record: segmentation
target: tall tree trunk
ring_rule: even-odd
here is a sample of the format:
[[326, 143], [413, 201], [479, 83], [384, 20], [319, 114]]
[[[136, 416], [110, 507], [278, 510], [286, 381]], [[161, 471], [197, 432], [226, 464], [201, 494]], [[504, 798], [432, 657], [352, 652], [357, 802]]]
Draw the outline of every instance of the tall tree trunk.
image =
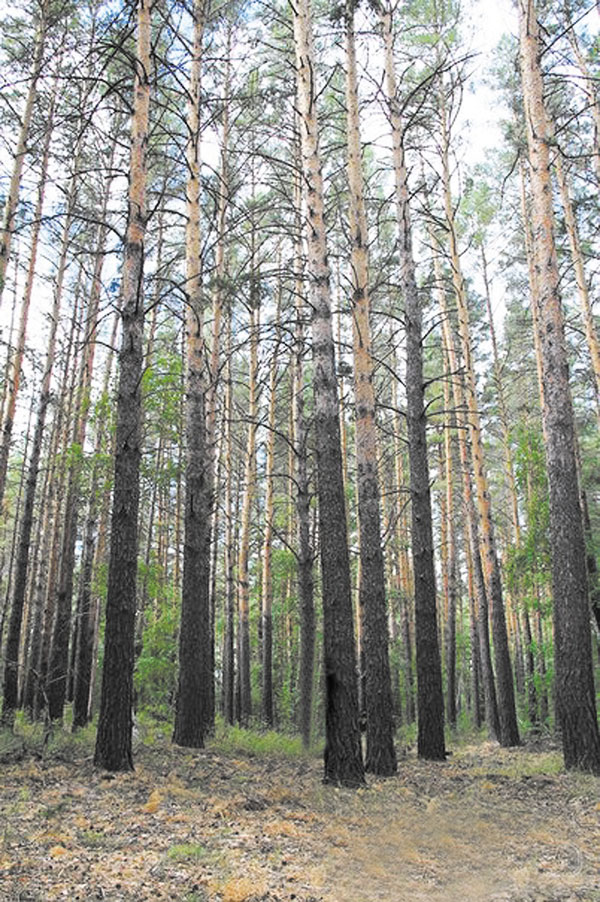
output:
[[[15, 560], [17, 548], [17, 540], [18, 532], [16, 525], [22, 517], [23, 497], [26, 486], [26, 477], [25, 479], [27, 457], [29, 452], [30, 430], [34, 407], [34, 398], [32, 397], [29, 409], [29, 414], [25, 434], [25, 442], [22, 462], [20, 469], [14, 512], [15, 529], [13, 530], [8, 570], [8, 579], [0, 623], [0, 646], [1, 648], [5, 621], [11, 596], [15, 574]], [[10, 649], [13, 660], [17, 662], [14, 669], [18, 676], [19, 647], [20, 629], [15, 650]], [[6, 719], [2, 716], [2, 721], [12, 726], [14, 709], [6, 708]], [[17, 696], [18, 694], [18, 679], [17, 681]]]
[[139, 474], [141, 435], [141, 380], [143, 364], [143, 327], [144, 323], [143, 282], [144, 242], [147, 216], [146, 212], [147, 146], [149, 122], [151, 61], [151, 13], [153, 0], [137, 0], [137, 38], [131, 144], [128, 223], [124, 253], [122, 288], [122, 338], [117, 413], [115, 464], [104, 656], [100, 712], [94, 760], [95, 764], [110, 771], [132, 770], [132, 721], [134, 642], [138, 540]]
[[305, 304], [303, 276], [302, 229], [301, 211], [302, 195], [300, 183], [297, 179], [295, 193], [296, 215], [296, 237], [294, 267], [295, 271], [295, 324], [293, 370], [293, 471], [296, 489], [297, 553], [297, 574], [300, 611], [300, 662], [299, 671], [300, 697], [298, 721], [304, 747], [310, 746], [314, 670], [315, 624], [313, 564], [314, 556], [310, 533], [310, 489], [308, 473], [308, 432], [304, 411], [304, 368], [303, 363], [305, 346], [303, 320], [305, 313]]
[[556, 713], [561, 731], [566, 768], [579, 768], [600, 774], [600, 746], [593, 675], [585, 544], [579, 500], [573, 411], [568, 376], [568, 367], [560, 293], [560, 281], [554, 237], [553, 196], [550, 169], [549, 143], [551, 128], [544, 102], [544, 91], [540, 64], [541, 44], [534, 0], [519, 0], [521, 74], [525, 108], [531, 177], [534, 242], [533, 253], [538, 310], [543, 392], [543, 415], [550, 503], [550, 522], [554, 609]]
[[[404, 678], [406, 723], [411, 724], [415, 719], [415, 699], [413, 665], [413, 643], [410, 612], [410, 600], [413, 594], [414, 581], [411, 577], [409, 554], [409, 537], [410, 531], [408, 521], [407, 504], [401, 494], [406, 491], [406, 483], [403, 459], [404, 451], [398, 393], [398, 379], [392, 381], [392, 402], [394, 410], [393, 421], [396, 488], [399, 506], [397, 536], [397, 565], [402, 647], [403, 653], [403, 670]], [[395, 368], [399, 373], [399, 364], [396, 359]]]
[[[468, 529], [465, 534], [465, 550], [467, 562], [468, 587], [470, 622], [471, 668], [470, 674], [471, 678], [470, 686], [471, 692], [471, 708], [474, 726], [479, 729], [483, 720], [481, 706], [480, 689], [482, 681], [482, 670], [479, 633], [477, 618], [475, 580], [474, 568], [471, 544], [471, 539]], [[494, 685], [492, 676], [492, 686]]]
[[[456, 727], [457, 710], [456, 703], [457, 694], [456, 679], [456, 617], [457, 595], [457, 564], [454, 507], [454, 468], [451, 424], [447, 422], [444, 432], [445, 511], [446, 566], [447, 578], [446, 594], [447, 606], [445, 651], [446, 669], [446, 716], [448, 724], [452, 727]], [[444, 406], [447, 412], [451, 409], [450, 388], [447, 378], [444, 382]]]
[[319, 511], [319, 524], [324, 620], [324, 657], [326, 696], [326, 743], [324, 763], [324, 782], [350, 786], [364, 785], [364, 775], [360, 739], [355, 647], [341, 449], [334, 345], [331, 318], [330, 276], [324, 218], [324, 193], [319, 147], [319, 131], [316, 106], [315, 61], [310, 0], [299, 0], [292, 9], [294, 31], [299, 115], [301, 119], [302, 169], [304, 179], [308, 240], [308, 272], [311, 285], [313, 356]]
[[234, 504], [233, 495], [235, 471], [233, 463], [233, 430], [232, 426], [233, 406], [231, 329], [231, 313], [227, 318], [225, 345], [226, 371], [225, 378], [225, 467], [227, 475], [225, 490], [225, 534], [224, 563], [226, 588], [225, 593], [225, 620], [223, 654], [223, 672], [222, 705], [224, 720], [229, 724], [233, 724], [235, 719], [234, 700], [235, 676], [235, 617], [236, 585], [235, 581]]
[[12, 353], [12, 349], [14, 345], [15, 323], [19, 294], [19, 287], [18, 276], [20, 269], [20, 259], [19, 246], [17, 243], [13, 266], [14, 272], [10, 323], [8, 329], [8, 337], [6, 343], [6, 356], [3, 368], [1, 384], [0, 413], [0, 424], [4, 422], [5, 411], [10, 381], [10, 374], [13, 358]]
[[250, 305], [250, 352], [248, 382], [249, 393], [248, 404], [248, 427], [244, 471], [244, 490], [241, 515], [237, 579], [238, 584], [238, 674], [240, 693], [240, 720], [243, 725], [247, 725], [252, 714], [251, 681], [250, 610], [250, 583], [249, 558], [252, 509], [256, 493], [256, 440], [258, 409], [258, 352], [259, 310], [256, 296], [255, 273], [252, 278]]
[[415, 277], [415, 268], [412, 250], [412, 233], [409, 200], [410, 195], [404, 153], [404, 127], [400, 115], [393, 55], [393, 23], [391, 6], [387, 3], [380, 12], [385, 49], [385, 67], [388, 114], [391, 127], [395, 185], [395, 196], [402, 284], [405, 299], [406, 335], [406, 369], [407, 421], [412, 521], [412, 547], [415, 588], [415, 613], [417, 668], [418, 756], [434, 760], [445, 760], [444, 711], [442, 680], [436, 609], [436, 592], [431, 505], [426, 432], [425, 387], [423, 372], [422, 310]]
[[389, 642], [384, 567], [380, 515], [377, 432], [370, 319], [370, 304], [368, 278], [368, 233], [364, 195], [354, 20], [351, 2], [346, 7], [346, 82], [348, 177], [350, 197], [351, 269], [352, 297], [356, 455], [360, 541], [359, 611], [361, 625], [361, 659], [364, 670], [364, 692], [363, 703], [366, 716], [366, 770], [379, 775], [390, 775], [396, 772], [397, 764], [394, 743], [393, 709], [389, 660]]
[[[56, 586], [58, 578], [66, 480], [68, 471], [67, 463], [71, 432], [71, 420], [77, 375], [79, 368], [76, 347], [76, 339], [81, 328], [80, 293], [82, 273], [80, 268], [69, 332], [60, 381], [60, 400], [53, 428], [56, 443], [51, 449], [51, 466], [49, 499], [50, 515], [47, 523], [42, 560], [36, 591], [38, 598], [39, 611], [42, 616], [39, 638], [39, 649], [30, 657], [36, 678], [28, 691], [33, 693], [31, 710], [35, 719], [47, 702], [46, 683], [48, 673], [56, 600]], [[57, 280], [57, 291], [62, 291], [62, 280]], [[67, 243], [65, 238], [63, 249], [66, 258]]]
[[204, 0], [196, 0], [193, 7], [194, 31], [187, 120], [189, 136], [186, 154], [188, 170], [186, 194], [187, 213], [186, 250], [186, 325], [187, 335], [186, 374], [186, 445], [187, 449], [184, 554], [181, 621], [179, 636], [179, 672], [173, 741], [182, 746], [200, 748], [204, 745], [204, 733], [212, 722], [210, 682], [213, 678], [210, 636], [210, 569], [211, 481], [207, 432], [206, 399], [207, 383], [204, 357], [205, 351], [203, 334], [204, 318], [200, 242], [201, 227], [200, 218], [200, 120], [202, 51], [205, 9]]
[[272, 616], [273, 594], [272, 549], [274, 516], [275, 512], [274, 497], [275, 447], [275, 416], [278, 373], [278, 358], [280, 343], [280, 315], [282, 287], [281, 282], [281, 256], [278, 252], [278, 293], [275, 324], [275, 337], [269, 375], [269, 393], [267, 426], [265, 479], [266, 483], [265, 508], [265, 522], [262, 561], [262, 612], [262, 715], [264, 723], [272, 729], [274, 722], [273, 697], [273, 629]]

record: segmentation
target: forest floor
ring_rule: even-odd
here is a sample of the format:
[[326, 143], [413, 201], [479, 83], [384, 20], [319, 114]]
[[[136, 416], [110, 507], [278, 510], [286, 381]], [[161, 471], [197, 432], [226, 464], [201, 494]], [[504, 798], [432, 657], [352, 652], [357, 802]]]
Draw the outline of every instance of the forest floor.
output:
[[26, 739], [0, 733], [0, 901], [42, 902], [49, 900], [181, 900], [187, 902], [446, 902], [600, 902], [600, 778], [562, 772], [559, 750], [543, 742], [505, 751], [490, 743], [456, 746], [446, 763], [423, 763], [410, 749], [403, 753], [396, 778], [368, 780], [368, 789], [354, 791], [323, 786], [321, 762], [317, 758], [215, 744], [199, 752], [172, 747], [163, 736], [137, 745], [135, 772], [113, 776], [93, 768], [91, 739], [57, 738], [44, 749], [28, 746]]

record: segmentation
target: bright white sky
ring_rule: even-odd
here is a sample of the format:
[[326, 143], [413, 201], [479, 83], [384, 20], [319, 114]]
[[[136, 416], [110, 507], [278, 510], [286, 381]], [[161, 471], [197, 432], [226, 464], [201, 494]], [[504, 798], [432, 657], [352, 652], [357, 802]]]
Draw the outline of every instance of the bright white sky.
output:
[[517, 18], [515, 6], [510, 0], [471, 0], [466, 6], [471, 22], [473, 52], [479, 54], [472, 62], [473, 75], [470, 86], [463, 97], [463, 118], [469, 122], [469, 127], [465, 136], [469, 162], [481, 161], [485, 156], [485, 149], [496, 146], [500, 141], [498, 93], [481, 82], [491, 61], [493, 52], [503, 35], [507, 33], [517, 35]]

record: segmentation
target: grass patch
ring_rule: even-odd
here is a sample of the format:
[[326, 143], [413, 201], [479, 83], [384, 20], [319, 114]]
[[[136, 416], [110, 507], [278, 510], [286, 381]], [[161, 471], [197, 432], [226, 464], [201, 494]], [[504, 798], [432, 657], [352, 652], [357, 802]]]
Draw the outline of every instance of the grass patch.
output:
[[473, 746], [462, 754], [457, 755], [457, 760], [469, 765], [469, 772], [474, 776], [480, 776], [492, 773], [497, 775], [516, 780], [541, 776], [553, 777], [565, 772], [562, 756], [558, 751], [541, 752], [537, 751], [528, 752], [522, 748], [511, 750], [496, 749], [493, 755], [477, 762], [472, 760], [473, 752]]
[[89, 849], [104, 849], [111, 846], [111, 842], [102, 832], [91, 830], [80, 831], [79, 838], [80, 844]]
[[187, 843], [173, 845], [169, 848], [167, 854], [168, 858], [175, 861], [194, 861], [205, 860], [211, 856], [211, 852], [204, 846], [200, 844]]
[[227, 726], [220, 720], [217, 724], [214, 736], [209, 739], [207, 745], [210, 749], [225, 755], [243, 754], [249, 757], [276, 757], [286, 759], [304, 759], [312, 757], [318, 752], [314, 749], [304, 750], [300, 737], [269, 731], [262, 732], [234, 726]]

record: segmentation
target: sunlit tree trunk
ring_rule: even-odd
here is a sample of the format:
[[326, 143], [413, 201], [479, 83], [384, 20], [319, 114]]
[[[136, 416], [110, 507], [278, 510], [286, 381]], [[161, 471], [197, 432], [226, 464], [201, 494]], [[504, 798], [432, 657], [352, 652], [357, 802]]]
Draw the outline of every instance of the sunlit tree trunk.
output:
[[143, 288], [144, 243], [146, 227], [147, 146], [149, 126], [151, 61], [151, 13], [153, 0], [137, 0], [137, 39], [132, 124], [129, 193], [129, 210], [122, 276], [122, 333], [115, 447], [115, 471], [107, 600], [104, 660], [100, 711], [94, 761], [96, 765], [112, 771], [132, 770], [132, 721], [134, 642], [138, 540], [139, 472], [141, 449], [141, 381], [143, 362], [144, 293]]
[[564, 760], [567, 768], [579, 768], [600, 774], [600, 746], [593, 675], [585, 544], [579, 499], [573, 412], [568, 375], [568, 366], [560, 292], [560, 280], [554, 237], [553, 195], [550, 168], [549, 142], [551, 131], [544, 100], [544, 89], [540, 64], [541, 44], [535, 6], [532, 0], [519, 0], [520, 57], [532, 187], [533, 253], [539, 321], [543, 393], [543, 411], [550, 506], [550, 522], [554, 609], [555, 670], [556, 713], [562, 736]]

